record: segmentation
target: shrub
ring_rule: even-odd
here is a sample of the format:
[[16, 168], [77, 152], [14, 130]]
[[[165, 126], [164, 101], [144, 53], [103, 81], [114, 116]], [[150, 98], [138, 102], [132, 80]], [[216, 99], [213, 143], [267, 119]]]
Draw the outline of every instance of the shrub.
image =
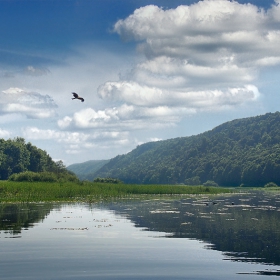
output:
[[274, 187], [278, 187], [278, 185], [273, 182], [270, 182], [264, 185], [265, 188]]
[[207, 180], [204, 184], [203, 182], [203, 186], [211, 186], [218, 187], [218, 184], [216, 182], [208, 180], [208, 182]]
[[27, 171], [25, 172], [15, 173], [10, 176], [9, 176], [8, 180], [13, 181], [26, 181], [30, 182], [34, 181], [35, 175], [36, 173], [31, 171]]
[[101, 183], [112, 183], [116, 184], [123, 183], [121, 180], [113, 178], [97, 178], [92, 182]]
[[65, 181], [78, 182], [78, 178], [74, 175], [69, 173], [64, 173], [44, 172], [39, 172], [25, 171], [27, 172], [16, 173], [12, 174], [8, 179], [9, 181], [30, 182], [61, 182]]
[[199, 185], [201, 184], [200, 179], [200, 177], [198, 176], [194, 176], [196, 177], [192, 177], [185, 180], [185, 184], [188, 185]]

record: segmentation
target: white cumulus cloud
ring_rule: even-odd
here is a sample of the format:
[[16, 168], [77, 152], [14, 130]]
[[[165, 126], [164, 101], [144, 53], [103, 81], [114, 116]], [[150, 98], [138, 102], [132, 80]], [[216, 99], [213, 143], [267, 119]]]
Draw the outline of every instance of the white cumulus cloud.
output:
[[58, 121], [57, 123], [60, 129], [65, 130], [86, 130], [93, 129], [99, 131], [106, 131], [110, 133], [116, 130], [119, 131], [130, 131], [142, 129], [152, 129], [166, 127], [175, 125], [179, 121], [182, 116], [195, 113], [195, 109], [191, 109], [177, 106], [176, 111], [166, 105], [151, 106], [137, 106], [124, 103], [123, 105], [96, 111], [91, 108], [81, 110], [73, 114], [73, 116], [66, 116]]
[[[115, 101], [120, 101], [139, 106], [153, 107], [158, 106], [179, 107], [183, 106], [190, 109], [198, 109], [211, 107], [235, 105], [239, 105], [245, 102], [256, 100], [259, 96], [259, 90], [253, 85], [244, 85], [243, 87], [233, 88], [229, 88], [222, 90], [217, 89], [211, 90], [202, 90], [198, 91], [192, 90], [186, 91], [180, 90], [173, 91], [154, 87], [142, 86], [140, 84], [133, 82], [107, 82], [99, 88], [99, 93], [102, 98]], [[190, 112], [190, 110], [186, 110], [186, 112]]]
[[47, 118], [55, 116], [55, 110], [57, 106], [52, 98], [48, 95], [43, 95], [39, 93], [35, 92], [31, 92], [18, 88], [14, 87], [0, 92], [0, 114], [10, 114], [17, 113], [22, 114], [30, 118]]
[[[102, 99], [117, 103], [122, 102], [133, 107], [134, 112], [144, 111], [138, 107], [152, 108], [167, 107], [173, 110], [175, 116], [177, 108], [186, 108], [185, 113], [207, 110], [215, 110], [239, 106], [257, 101], [260, 94], [255, 82], [262, 67], [274, 66], [280, 64], [280, 9], [278, 0], [267, 10], [263, 10], [252, 4], [241, 4], [235, 1], [221, 0], [205, 0], [189, 5], [181, 5], [174, 9], [165, 10], [154, 5], [150, 5], [137, 9], [129, 16], [116, 22], [113, 29], [126, 41], [131, 40], [137, 42], [137, 50], [143, 54], [143, 61], [134, 66], [127, 75], [123, 76], [117, 81], [109, 81], [101, 85], [98, 89], [98, 94]], [[182, 110], [178, 110], [178, 120], [182, 114]]]
[[124, 146], [131, 145], [131, 141], [129, 141], [129, 133], [125, 131], [124, 132], [118, 131], [104, 131], [82, 132], [78, 132], [60, 131], [53, 129], [42, 129], [35, 127], [26, 127], [22, 129], [22, 131], [24, 137], [29, 140], [43, 140], [47, 141], [51, 140], [60, 143], [64, 148], [67, 153], [72, 154], [79, 153], [94, 149], [107, 149], [110, 147], [119, 147]]

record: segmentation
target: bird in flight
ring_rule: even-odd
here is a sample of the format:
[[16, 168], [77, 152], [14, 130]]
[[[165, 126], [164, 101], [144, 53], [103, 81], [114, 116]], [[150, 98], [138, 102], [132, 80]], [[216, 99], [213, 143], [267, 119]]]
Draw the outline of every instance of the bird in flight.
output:
[[72, 93], [74, 97], [73, 96], [72, 101], [74, 99], [78, 99], [82, 101], [80, 102], [84, 102], [84, 100], [81, 96], [80, 98], [77, 93], [73, 92]]

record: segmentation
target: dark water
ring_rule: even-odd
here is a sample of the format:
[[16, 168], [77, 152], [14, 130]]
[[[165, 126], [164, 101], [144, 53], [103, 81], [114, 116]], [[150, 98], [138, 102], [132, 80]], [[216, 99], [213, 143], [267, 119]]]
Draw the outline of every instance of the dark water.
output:
[[149, 199], [129, 199], [97, 204], [59, 204], [55, 203], [27, 204], [0, 204], [0, 279], [224, 279], [272, 279], [280, 276], [280, 194], [257, 193], [210, 197], [197, 196], [189, 197], [164, 197]]

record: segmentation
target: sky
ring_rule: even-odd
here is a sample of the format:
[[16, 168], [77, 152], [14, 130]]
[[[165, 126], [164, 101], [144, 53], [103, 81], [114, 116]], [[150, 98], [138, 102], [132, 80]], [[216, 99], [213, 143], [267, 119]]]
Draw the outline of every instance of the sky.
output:
[[[9, 139], [20, 137], [46, 151], [55, 161], [62, 160], [66, 166], [91, 160], [109, 159], [129, 152], [142, 143], [200, 134], [228, 121], [278, 111], [280, 106], [280, 0], [241, 0], [237, 1], [221, 0], [26, 0], [0, 0], [0, 138]], [[72, 100], [72, 92], [77, 92], [86, 101]]]

